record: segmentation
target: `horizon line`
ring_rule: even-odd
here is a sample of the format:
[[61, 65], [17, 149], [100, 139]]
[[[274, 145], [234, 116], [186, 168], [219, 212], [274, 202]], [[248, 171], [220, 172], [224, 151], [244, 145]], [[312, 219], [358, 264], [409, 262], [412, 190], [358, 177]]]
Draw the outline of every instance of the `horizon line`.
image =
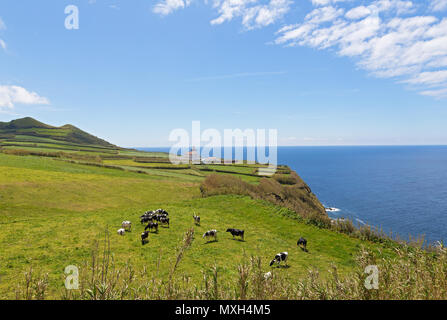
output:
[[[390, 145], [384, 144], [353, 144], [351, 145], [279, 145], [276, 147], [431, 147], [429, 146], [436, 147], [434, 146], [441, 147], [447, 147], [447, 144], [388, 144]], [[135, 146], [133, 147], [123, 147], [126, 148], [132, 149], [145, 148], [171, 148], [171, 146]], [[219, 146], [222, 148], [234, 148], [237, 146]], [[259, 147], [257, 146], [241, 146], [244, 148], [248, 147], [253, 148]], [[205, 147], [213, 148], [213, 146], [200, 146]], [[274, 147], [272, 146], [260, 146], [261, 147]], [[188, 146], [187, 149], [193, 146]]]

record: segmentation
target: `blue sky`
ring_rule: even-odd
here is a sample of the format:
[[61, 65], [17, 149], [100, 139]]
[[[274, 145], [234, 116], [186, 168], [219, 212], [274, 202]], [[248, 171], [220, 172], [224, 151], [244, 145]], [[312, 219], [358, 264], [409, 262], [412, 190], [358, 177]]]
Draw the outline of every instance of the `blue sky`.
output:
[[[31, 116], [53, 125], [72, 124], [121, 146], [167, 146], [169, 133], [174, 128], [190, 129], [192, 120], [200, 120], [202, 129], [253, 128], [278, 129], [279, 145], [330, 145], [447, 144], [447, 0], [416, 1], [386, 0], [359, 1], [353, 0], [213, 0], [111, 1], [101, 0], [41, 1], [5, 0], [0, 2], [0, 122], [24, 116]], [[67, 30], [64, 25], [66, 6], [71, 4], [79, 7], [79, 30]]]

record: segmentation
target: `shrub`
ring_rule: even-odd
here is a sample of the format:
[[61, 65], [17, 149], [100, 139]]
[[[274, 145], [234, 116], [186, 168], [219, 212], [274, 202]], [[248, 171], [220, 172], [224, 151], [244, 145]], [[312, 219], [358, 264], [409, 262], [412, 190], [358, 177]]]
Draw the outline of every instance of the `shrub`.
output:
[[284, 166], [282, 165], [277, 167], [277, 173], [280, 174], [290, 174], [294, 172], [287, 166]]
[[361, 240], [366, 240], [374, 242], [384, 242], [384, 240], [388, 239], [388, 237], [381, 229], [380, 231], [377, 227], [375, 228], [370, 227], [372, 226], [366, 225], [361, 225], [363, 226], [359, 226], [357, 230], [359, 234], [359, 238], [363, 239]]
[[355, 233], [356, 229], [354, 225], [351, 220], [341, 218], [343, 219], [338, 219], [332, 220], [331, 226], [332, 224], [332, 229], [341, 233], [344, 233], [350, 235]]
[[297, 183], [298, 181], [295, 176], [288, 174], [274, 174], [272, 178], [279, 182], [281, 184], [289, 185], [293, 185]]
[[70, 159], [81, 160], [97, 163], [101, 163], [103, 161], [99, 155], [87, 155], [75, 153], [57, 152], [49, 152], [35, 151], [20, 149], [1, 149], [2, 153], [11, 155], [20, 156], [39, 156], [43, 157], [62, 158]]
[[203, 197], [217, 195], [228, 194], [232, 194], [253, 196], [255, 193], [255, 186], [254, 186], [243, 181], [240, 178], [228, 175], [211, 174], [204, 180], [200, 187], [201, 193]]

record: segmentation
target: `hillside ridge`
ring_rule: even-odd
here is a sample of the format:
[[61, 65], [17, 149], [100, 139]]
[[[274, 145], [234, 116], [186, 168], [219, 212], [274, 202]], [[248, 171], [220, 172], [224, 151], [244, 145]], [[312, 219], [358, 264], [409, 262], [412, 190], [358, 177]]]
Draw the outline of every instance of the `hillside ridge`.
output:
[[23, 141], [27, 137], [33, 137], [50, 139], [78, 144], [93, 145], [110, 148], [119, 149], [119, 147], [102, 139], [84, 131], [71, 124], [67, 124], [59, 127], [49, 125], [39, 121], [31, 117], [23, 117], [25, 118], [16, 119], [9, 122], [0, 122], [0, 138], [7, 139], [11, 141], [18, 140], [16, 136], [21, 136]]

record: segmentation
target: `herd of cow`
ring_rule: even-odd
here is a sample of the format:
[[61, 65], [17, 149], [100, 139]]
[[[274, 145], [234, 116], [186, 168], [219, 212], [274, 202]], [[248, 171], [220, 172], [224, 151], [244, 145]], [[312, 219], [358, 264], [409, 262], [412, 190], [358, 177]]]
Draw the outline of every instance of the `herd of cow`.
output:
[[[158, 232], [159, 225], [169, 227], [170, 225], [169, 213], [164, 208], [151, 211], [146, 211], [140, 218], [141, 225], [147, 223], [141, 237], [142, 245], [147, 244], [150, 231]], [[287, 266], [288, 252], [282, 252], [275, 255], [274, 259], [271, 260], [270, 265], [271, 267], [276, 263], [279, 267], [282, 261]], [[208, 231], [203, 234], [202, 238], [208, 241], [217, 241], [217, 230], [213, 229]], [[225, 231], [230, 233], [234, 239], [237, 237], [244, 241], [244, 230], [229, 228]], [[124, 235], [126, 231], [130, 232], [132, 227], [131, 221], [122, 221], [122, 227], [117, 231], [119, 235]], [[302, 237], [298, 240], [297, 244], [303, 251], [307, 252], [307, 240]], [[200, 226], [200, 217], [194, 213], [193, 218], [195, 224]]]

